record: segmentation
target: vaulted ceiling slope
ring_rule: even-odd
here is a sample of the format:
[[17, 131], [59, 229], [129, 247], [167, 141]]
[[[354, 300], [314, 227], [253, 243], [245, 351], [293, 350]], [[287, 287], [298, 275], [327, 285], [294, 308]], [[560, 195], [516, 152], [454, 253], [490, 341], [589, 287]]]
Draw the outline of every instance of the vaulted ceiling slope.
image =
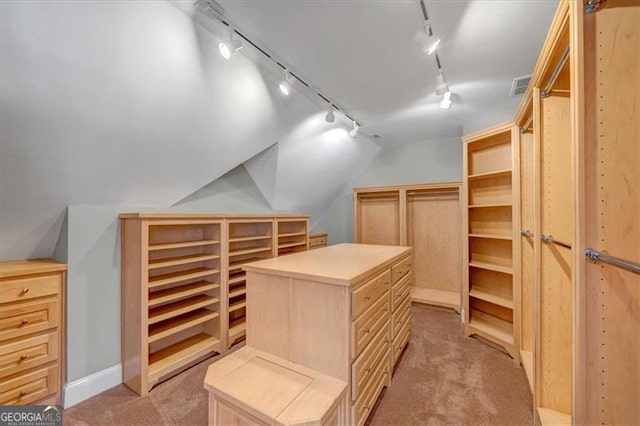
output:
[[227, 16], [247, 34], [275, 53], [305, 79], [322, 89], [325, 94], [345, 107], [364, 123], [370, 132], [379, 132], [384, 136], [383, 143], [390, 144], [424, 141], [440, 135], [453, 135], [460, 132], [461, 126], [482, 116], [506, 109], [514, 111], [519, 100], [509, 98], [512, 79], [531, 73], [558, 3], [554, 0], [425, 1], [433, 30], [442, 40], [438, 52], [453, 95], [453, 107], [449, 110], [439, 109], [439, 97], [434, 94], [436, 68], [433, 56], [427, 56], [413, 37], [423, 27], [423, 17], [418, 0], [356, 1], [219, 0]]
[[[1, 74], [0, 205], [0, 260], [52, 256], [66, 206], [84, 204], [135, 206], [166, 209], [281, 140], [281, 153], [305, 154], [304, 139], [309, 133], [300, 133], [300, 124], [322, 113], [320, 108], [304, 96], [281, 97], [277, 90], [278, 76], [241, 54], [226, 62], [217, 54], [218, 37], [168, 2], [1, 2], [0, 49]], [[343, 186], [357, 173], [361, 160], [350, 154], [316, 158], [314, 166], [306, 168], [311, 182], [324, 182], [332, 188]], [[297, 191], [292, 206], [328, 204], [330, 192]], [[370, 153], [380, 149], [365, 137], [359, 137], [359, 149]], [[351, 154], [352, 144], [339, 145], [346, 140], [342, 133], [335, 148]], [[326, 171], [337, 167], [351, 172], [330, 174]], [[322, 135], [322, 126], [311, 133]]]

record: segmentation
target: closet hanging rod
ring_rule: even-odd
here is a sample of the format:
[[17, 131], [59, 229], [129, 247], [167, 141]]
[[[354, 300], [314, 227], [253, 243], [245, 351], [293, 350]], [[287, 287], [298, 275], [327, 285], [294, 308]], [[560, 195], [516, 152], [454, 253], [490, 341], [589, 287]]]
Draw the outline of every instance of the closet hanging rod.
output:
[[562, 241], [556, 240], [550, 235], [546, 235], [542, 234], [540, 238], [542, 242], [547, 243], [551, 243], [570, 249], [572, 248], [571, 244]]
[[524, 124], [521, 129], [521, 133], [526, 133], [533, 121], [533, 115], [531, 115]]
[[570, 47], [568, 44], [563, 52], [561, 57], [558, 63], [554, 69], [545, 88], [541, 93], [541, 97], [546, 97], [550, 95], [551, 90], [557, 79], [562, 69], [567, 61], [569, 57], [570, 51]]
[[587, 257], [595, 263], [601, 261], [626, 270], [640, 275], [640, 265], [639, 263], [624, 259], [609, 255], [590, 248], [586, 248], [584, 253], [586, 257]]

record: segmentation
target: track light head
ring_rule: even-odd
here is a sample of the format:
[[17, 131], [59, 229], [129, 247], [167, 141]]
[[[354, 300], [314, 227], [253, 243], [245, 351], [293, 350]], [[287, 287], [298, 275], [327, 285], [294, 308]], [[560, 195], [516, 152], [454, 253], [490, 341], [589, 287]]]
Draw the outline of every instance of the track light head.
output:
[[229, 40], [224, 41], [220, 41], [218, 45], [218, 49], [220, 54], [224, 59], [228, 59], [240, 50], [243, 46], [242, 41], [238, 39], [234, 39], [233, 35], [233, 31], [230, 31]]
[[452, 92], [448, 91], [444, 93], [444, 96], [441, 102], [440, 103], [440, 108], [443, 109], [450, 109], [452, 104], [451, 97], [451, 93]]
[[327, 113], [325, 117], [325, 121], [329, 123], [331, 123], [335, 122], [335, 118], [334, 109], [332, 108], [330, 108]]
[[355, 138], [358, 134], [358, 133], [360, 126], [356, 121], [353, 121], [353, 126], [349, 133], [349, 135], [353, 138]]
[[431, 55], [437, 48], [441, 41], [441, 39], [434, 36], [431, 36], [431, 43], [427, 50], [428, 55]]
[[291, 92], [293, 81], [293, 79], [290, 74], [288, 70], [285, 70], [285, 75], [284, 80], [281, 81], [279, 85], [279, 89], [283, 95], [288, 96]]
[[444, 75], [442, 71], [439, 71], [437, 75], [436, 76], [436, 86], [435, 93], [438, 95], [443, 95], [447, 92], [449, 91], [449, 87], [445, 79]]

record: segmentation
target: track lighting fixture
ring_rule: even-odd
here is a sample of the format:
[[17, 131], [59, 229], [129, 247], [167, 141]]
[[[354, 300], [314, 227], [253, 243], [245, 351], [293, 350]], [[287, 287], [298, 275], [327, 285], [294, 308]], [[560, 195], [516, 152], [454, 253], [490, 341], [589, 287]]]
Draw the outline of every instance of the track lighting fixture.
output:
[[233, 30], [231, 30], [229, 34], [229, 40], [219, 42], [218, 47], [219, 52], [224, 59], [228, 59], [236, 53], [241, 49], [243, 45], [241, 39], [235, 39]]
[[285, 76], [284, 80], [280, 82], [279, 86], [279, 90], [287, 97], [290, 93], [292, 88], [293, 80], [293, 79], [288, 70], [285, 70]]
[[444, 96], [441, 102], [440, 103], [440, 108], [443, 109], [450, 109], [452, 104], [451, 97], [451, 93], [450, 91], [446, 91], [448, 92], [444, 93]]
[[428, 55], [431, 55], [437, 48], [441, 41], [441, 39], [439, 38], [435, 38], [435, 36], [431, 36], [432, 39], [434, 39], [430, 45], [430, 46], [427, 51]]
[[349, 133], [349, 135], [353, 138], [354, 138], [358, 135], [358, 131], [359, 131], [360, 126], [354, 119], [353, 124], [353, 126]]
[[438, 95], [442, 95], [449, 91], [449, 88], [444, 76], [444, 75], [441, 69], [436, 76], [436, 88], [435, 93]]
[[326, 122], [331, 123], [333, 123], [335, 120], [334, 108], [330, 108], [327, 113], [325, 117]]
[[417, 42], [422, 45], [422, 49], [429, 55], [433, 54], [436, 50], [441, 41], [441, 39], [437, 37], [433, 34], [429, 24], [425, 23], [426, 27], [425, 31], [420, 31], [413, 37]]

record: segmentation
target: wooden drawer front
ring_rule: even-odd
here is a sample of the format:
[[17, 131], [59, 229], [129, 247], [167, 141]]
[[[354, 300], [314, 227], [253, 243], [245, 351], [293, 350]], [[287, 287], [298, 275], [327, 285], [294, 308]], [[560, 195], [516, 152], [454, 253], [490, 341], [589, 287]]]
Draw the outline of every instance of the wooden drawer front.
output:
[[372, 307], [356, 320], [352, 324], [352, 359], [356, 358], [382, 327], [388, 328], [389, 317], [388, 298], [388, 293], [385, 293]]
[[389, 352], [390, 342], [387, 329], [383, 328], [378, 333], [372, 341], [352, 365], [352, 400], [356, 400], [361, 392], [367, 385], [383, 354]]
[[392, 266], [392, 275], [393, 283], [399, 282], [399, 280], [410, 272], [412, 268], [412, 264], [411, 257], [409, 256]]
[[389, 350], [386, 350], [383, 354], [383, 359], [376, 367], [369, 381], [362, 391], [360, 396], [353, 405], [354, 416], [356, 424], [359, 426], [364, 424], [371, 412], [380, 393], [385, 385], [389, 371], [388, 363], [389, 355]]
[[412, 274], [408, 274], [399, 282], [394, 285], [392, 289], [392, 309], [395, 311], [403, 300], [410, 294], [411, 290]]
[[327, 242], [327, 241], [326, 237], [317, 237], [313, 238], [310, 238], [309, 243], [310, 241], [310, 246], [314, 248], [318, 247], [322, 247], [326, 246]]
[[408, 322], [404, 323], [399, 334], [398, 334], [394, 340], [392, 349], [393, 353], [393, 364], [394, 367], [404, 347], [409, 340], [410, 336], [410, 321], [406, 321]]
[[411, 302], [410, 295], [407, 295], [398, 308], [392, 315], [392, 338], [395, 338], [400, 333], [402, 328], [406, 321], [408, 321], [410, 317], [410, 312]]
[[56, 392], [58, 385], [58, 366], [54, 365], [24, 374], [7, 381], [0, 382], [0, 405], [23, 405], [30, 404]]
[[356, 318], [363, 313], [379, 299], [389, 289], [390, 283], [390, 271], [387, 270], [353, 291], [351, 298], [351, 310], [352, 318]]
[[27, 369], [41, 365], [48, 362], [56, 360], [58, 357], [59, 344], [57, 330], [47, 334], [30, 337], [17, 341], [0, 345], [0, 379]]
[[59, 294], [60, 290], [61, 279], [61, 275], [49, 275], [47, 276], [33, 277], [24, 279], [4, 280], [0, 283], [0, 303], [6, 303]]
[[60, 319], [60, 303], [58, 298], [53, 298], [45, 301], [32, 301], [15, 305], [4, 306], [0, 307], [0, 341], [6, 340], [25, 335], [53, 328], [58, 327]]

